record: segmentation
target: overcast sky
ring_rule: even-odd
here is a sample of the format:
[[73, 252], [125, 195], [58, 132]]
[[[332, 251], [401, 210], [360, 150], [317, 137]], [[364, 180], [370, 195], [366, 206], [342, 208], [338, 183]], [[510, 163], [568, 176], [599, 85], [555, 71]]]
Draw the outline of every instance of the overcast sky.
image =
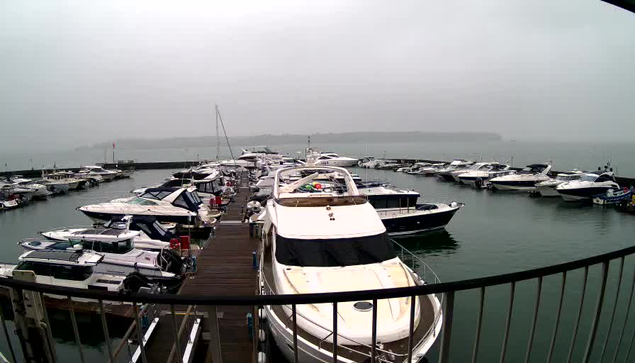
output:
[[71, 147], [128, 137], [164, 137], [214, 134], [214, 104], [219, 103], [230, 135], [241, 135], [354, 131], [494, 131], [508, 139], [599, 140], [629, 141], [635, 134], [635, 14], [596, 0], [368, 1], [289, 1], [238, 2], [76, 1], [1, 1], [0, 11], [0, 149], [14, 149]]

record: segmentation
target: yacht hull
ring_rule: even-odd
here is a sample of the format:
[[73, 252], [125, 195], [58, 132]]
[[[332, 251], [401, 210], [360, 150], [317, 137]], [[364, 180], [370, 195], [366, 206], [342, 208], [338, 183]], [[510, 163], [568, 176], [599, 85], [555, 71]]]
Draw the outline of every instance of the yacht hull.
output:
[[451, 220], [455, 214], [460, 209], [460, 205], [456, 207], [444, 208], [425, 210], [417, 210], [413, 208], [409, 211], [397, 208], [393, 209], [377, 210], [378, 213], [390, 236], [401, 236], [420, 233], [444, 228]]
[[595, 196], [603, 194], [607, 192], [610, 187], [591, 187], [589, 188], [561, 189], [557, 189], [557, 191], [562, 198], [566, 201], [590, 201]]
[[437, 173], [437, 175], [438, 178], [443, 181], [449, 181], [447, 182], [455, 181], [451, 173], [449, 172], [441, 172]]
[[540, 193], [542, 197], [559, 197], [560, 195], [556, 190], [556, 186], [536, 186], [536, 190]]
[[[128, 213], [113, 213], [97, 212], [80, 209], [81, 211], [95, 223], [103, 223], [111, 220], [114, 218], [121, 218], [125, 215], [128, 215]], [[168, 223], [187, 224], [191, 223], [189, 218], [195, 219], [195, 217], [168, 215], [155, 214], [157, 215], [149, 214], [143, 214], [144, 216], [148, 216], [155, 217], [158, 222], [163, 223]]]
[[493, 187], [499, 190], [518, 191], [525, 191], [530, 192], [536, 190], [536, 181], [532, 180], [524, 181], [501, 181], [489, 180]]

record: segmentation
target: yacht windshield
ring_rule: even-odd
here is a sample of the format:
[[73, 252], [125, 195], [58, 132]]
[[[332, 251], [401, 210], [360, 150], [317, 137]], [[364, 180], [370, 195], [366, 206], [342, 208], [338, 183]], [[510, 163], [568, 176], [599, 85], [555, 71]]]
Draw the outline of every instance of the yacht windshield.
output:
[[377, 235], [352, 238], [317, 240], [308, 240], [288, 238], [276, 235], [276, 259], [281, 263], [286, 265], [306, 267], [330, 267], [360, 265], [382, 262], [396, 257], [392, 244], [386, 233]]
[[139, 198], [138, 196], [127, 201], [126, 203], [130, 204], [139, 205], [157, 205], [157, 203], [150, 200]]
[[598, 177], [598, 175], [592, 174], [585, 174], [580, 177], [581, 182], [582, 181], [587, 181], [591, 182], [595, 181]]

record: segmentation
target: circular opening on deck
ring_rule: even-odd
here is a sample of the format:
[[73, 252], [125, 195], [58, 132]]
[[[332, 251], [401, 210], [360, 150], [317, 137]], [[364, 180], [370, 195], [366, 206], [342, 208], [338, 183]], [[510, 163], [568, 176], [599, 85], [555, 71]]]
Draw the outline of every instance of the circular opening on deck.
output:
[[371, 302], [365, 301], [361, 301], [353, 304], [353, 306], [355, 310], [364, 312], [369, 311], [373, 308], [373, 304]]

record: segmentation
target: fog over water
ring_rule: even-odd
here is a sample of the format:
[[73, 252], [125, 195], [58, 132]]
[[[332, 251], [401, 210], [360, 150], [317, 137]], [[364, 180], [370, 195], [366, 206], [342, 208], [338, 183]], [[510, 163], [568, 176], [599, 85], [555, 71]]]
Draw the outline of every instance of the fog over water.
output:
[[485, 131], [499, 133], [508, 140], [629, 141], [634, 133], [632, 91], [635, 84], [633, 35], [635, 31], [635, 17], [629, 12], [597, 0], [528, 1], [506, 0], [426, 2], [422, 1], [382, 2], [358, 1], [188, 2], [124, 1], [92, 2], [2, 1], [0, 9], [0, 151], [23, 151], [65, 149], [127, 137], [150, 138], [213, 135], [214, 103], [220, 104], [230, 136], [243, 135], [360, 131]]

